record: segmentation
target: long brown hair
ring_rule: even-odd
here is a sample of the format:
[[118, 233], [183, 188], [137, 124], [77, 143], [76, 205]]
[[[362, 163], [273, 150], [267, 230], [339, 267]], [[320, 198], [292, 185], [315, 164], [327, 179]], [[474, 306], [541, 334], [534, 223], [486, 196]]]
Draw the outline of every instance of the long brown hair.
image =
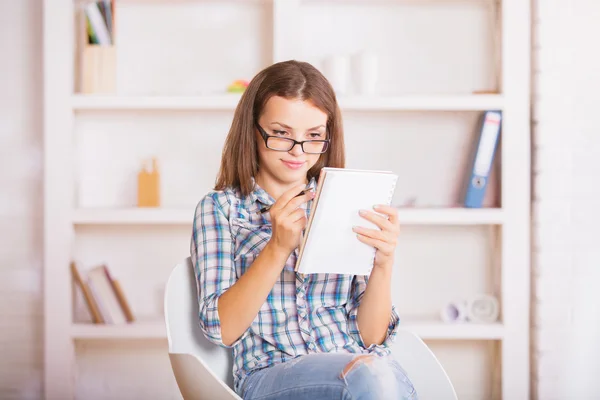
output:
[[255, 131], [255, 123], [260, 116], [269, 98], [273, 96], [310, 101], [327, 115], [327, 133], [330, 143], [328, 150], [320, 156], [318, 161], [308, 172], [307, 179], [317, 178], [323, 167], [345, 168], [345, 157], [342, 120], [334, 91], [327, 79], [314, 67], [308, 63], [292, 60], [273, 64], [259, 72], [250, 82], [236, 108], [230, 129], [224, 145], [219, 173], [217, 177], [215, 189], [220, 190], [230, 187], [239, 189], [244, 197], [253, 190], [252, 179], [258, 171], [258, 155]]

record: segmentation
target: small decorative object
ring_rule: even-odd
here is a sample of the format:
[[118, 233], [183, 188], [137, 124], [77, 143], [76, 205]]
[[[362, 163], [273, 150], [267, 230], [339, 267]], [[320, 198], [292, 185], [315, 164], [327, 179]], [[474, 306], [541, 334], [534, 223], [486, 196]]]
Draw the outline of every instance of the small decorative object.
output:
[[492, 323], [497, 321], [499, 314], [499, 305], [498, 300], [494, 297], [489, 295], [485, 295], [481, 295], [475, 296], [467, 302], [467, 318], [470, 322], [481, 323]]
[[466, 302], [461, 300], [453, 301], [446, 304], [442, 309], [440, 315], [443, 322], [450, 323], [457, 323], [466, 322], [467, 318], [467, 307]]
[[369, 51], [362, 51], [353, 55], [352, 59], [354, 80], [357, 92], [361, 95], [371, 95], [375, 94], [378, 80], [378, 59], [376, 53]]
[[494, 296], [482, 294], [471, 297], [467, 300], [463, 300], [459, 299], [448, 303], [443, 307], [440, 313], [441, 319], [447, 323], [460, 323], [464, 322], [479, 323], [491, 323], [496, 322], [499, 316], [499, 302]]
[[150, 160], [145, 161], [138, 175], [138, 207], [159, 207], [160, 203], [160, 175], [157, 167], [157, 163], [155, 157]]
[[348, 93], [348, 89], [350, 77], [350, 58], [347, 56], [339, 55], [336, 55], [325, 58], [324, 62], [323, 74], [328, 79], [337, 95], [344, 95]]
[[231, 93], [241, 93], [245, 91], [249, 83], [248, 81], [244, 80], [235, 80], [227, 87], [227, 91]]

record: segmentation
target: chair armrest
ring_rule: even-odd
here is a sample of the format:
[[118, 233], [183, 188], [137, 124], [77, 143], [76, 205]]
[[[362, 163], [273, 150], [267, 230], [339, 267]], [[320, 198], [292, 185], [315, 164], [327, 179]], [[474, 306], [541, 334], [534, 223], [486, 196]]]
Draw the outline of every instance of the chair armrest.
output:
[[203, 400], [207, 399], [216, 400], [242, 400], [238, 395], [212, 372], [205, 362], [192, 354], [178, 353], [169, 353], [170, 362], [179, 388], [182, 395], [185, 400]]

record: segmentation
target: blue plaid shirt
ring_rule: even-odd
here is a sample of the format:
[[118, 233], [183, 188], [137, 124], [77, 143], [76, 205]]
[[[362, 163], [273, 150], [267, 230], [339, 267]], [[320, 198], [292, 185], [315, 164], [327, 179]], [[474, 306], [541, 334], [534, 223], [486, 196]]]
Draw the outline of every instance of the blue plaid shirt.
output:
[[[255, 190], [247, 196], [241, 196], [239, 190], [210, 191], [198, 204], [195, 213], [191, 246], [191, 256], [197, 279], [199, 306], [199, 324], [206, 337], [215, 344], [232, 348], [234, 359], [233, 373], [235, 390], [239, 393], [245, 378], [252, 371], [281, 363], [306, 354], [324, 352], [372, 353], [380, 355], [390, 354], [389, 344], [395, 339], [399, 318], [393, 305], [386, 337], [383, 345], [372, 345], [366, 348], [358, 329], [357, 316], [358, 307], [367, 285], [368, 277], [336, 274], [302, 274], [294, 272], [297, 250], [291, 254], [277, 281], [248, 329], [230, 346], [223, 345], [218, 310], [219, 298], [249, 267], [271, 238], [271, 222], [269, 212], [262, 214], [258, 211], [266, 205], [273, 204], [275, 200], [255, 183]], [[309, 214], [311, 201], [302, 207]], [[310, 185], [315, 186], [314, 178]]]

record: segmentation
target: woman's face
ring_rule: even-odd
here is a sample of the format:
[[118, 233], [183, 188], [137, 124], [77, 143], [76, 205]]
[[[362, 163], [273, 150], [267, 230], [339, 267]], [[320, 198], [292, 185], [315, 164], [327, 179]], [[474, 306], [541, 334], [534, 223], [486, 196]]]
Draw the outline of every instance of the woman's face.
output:
[[[308, 101], [272, 96], [267, 102], [258, 122], [267, 135], [282, 138], [291, 138], [297, 141], [314, 140], [326, 140], [326, 133], [327, 115]], [[258, 142], [259, 174], [262, 180], [267, 180], [287, 186], [306, 182], [308, 170], [318, 161], [321, 154], [312, 154], [304, 153], [301, 147], [298, 143], [290, 151], [277, 151], [266, 147], [265, 142], [257, 128], [256, 137]], [[269, 147], [284, 146], [284, 141], [278, 141], [269, 138]]]

